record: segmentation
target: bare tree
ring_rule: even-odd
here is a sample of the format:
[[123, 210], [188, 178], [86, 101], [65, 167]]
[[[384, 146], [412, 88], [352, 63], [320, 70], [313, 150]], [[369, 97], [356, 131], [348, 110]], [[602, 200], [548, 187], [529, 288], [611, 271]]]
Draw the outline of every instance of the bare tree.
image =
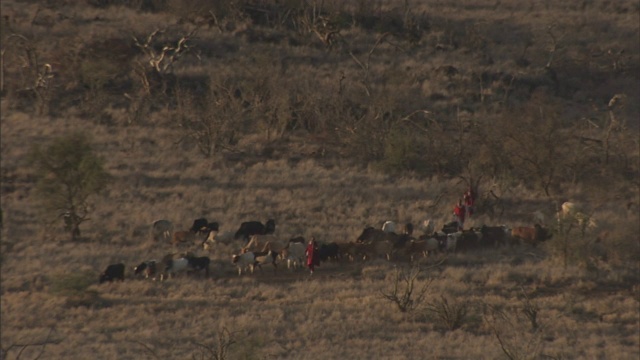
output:
[[[395, 304], [402, 313], [411, 313], [422, 305], [432, 280], [428, 279], [421, 287], [417, 288], [417, 281], [422, 271], [418, 266], [413, 266], [408, 269], [397, 268], [394, 275], [392, 283], [392, 288], [389, 292], [380, 291], [383, 298], [390, 301]], [[433, 269], [441, 265], [443, 261], [440, 262], [427, 268], [428, 269]]]
[[161, 50], [156, 50], [155, 42], [158, 35], [165, 33], [167, 29], [157, 29], [150, 33], [142, 43], [136, 36], [132, 37], [136, 46], [146, 55], [149, 66], [156, 71], [157, 74], [164, 75], [171, 71], [176, 61], [185, 54], [192, 51], [192, 47], [189, 42], [199, 29], [196, 27], [190, 32], [182, 37], [174, 44], [168, 43], [162, 46]]
[[[17, 49], [17, 56], [21, 63], [20, 67], [21, 71], [22, 83], [21, 88], [17, 90], [21, 92], [33, 93], [36, 98], [36, 109], [38, 114], [46, 114], [49, 109], [49, 104], [52, 92], [54, 73], [51, 65], [47, 63], [42, 63], [34, 41], [22, 35], [14, 33], [7, 37], [7, 42]], [[2, 49], [2, 87], [4, 91], [4, 70], [6, 49]]]

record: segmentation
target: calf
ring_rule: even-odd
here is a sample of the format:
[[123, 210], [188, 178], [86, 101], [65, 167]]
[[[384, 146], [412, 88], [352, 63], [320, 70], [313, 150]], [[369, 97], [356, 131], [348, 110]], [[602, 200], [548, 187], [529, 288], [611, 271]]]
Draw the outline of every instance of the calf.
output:
[[121, 263], [116, 264], [112, 264], [107, 267], [100, 275], [99, 280], [100, 285], [105, 282], [111, 282], [117, 280], [124, 281], [124, 277], [125, 265]]
[[143, 262], [134, 268], [134, 275], [138, 275], [142, 273], [144, 273], [145, 277], [145, 279], [155, 276], [157, 269], [157, 265], [156, 267], [157, 261], [155, 260], [149, 260], [144, 262]]

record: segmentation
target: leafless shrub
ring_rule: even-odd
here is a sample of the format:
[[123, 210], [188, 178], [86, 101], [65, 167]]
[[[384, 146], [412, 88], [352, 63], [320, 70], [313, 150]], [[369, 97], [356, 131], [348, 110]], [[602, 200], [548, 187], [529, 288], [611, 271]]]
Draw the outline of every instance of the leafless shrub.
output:
[[200, 98], [189, 92], [179, 90], [176, 94], [177, 104], [176, 115], [179, 125], [183, 130], [184, 135], [181, 141], [188, 141], [193, 140], [202, 154], [208, 157], [223, 149], [228, 149], [235, 144], [239, 125], [236, 119], [244, 117], [251, 109], [247, 108], [240, 95], [240, 91], [224, 85], [220, 84], [209, 91], [208, 95]]
[[199, 343], [195, 343], [201, 350], [199, 356], [193, 355], [193, 359], [210, 360], [224, 360], [229, 358], [229, 348], [237, 343], [236, 336], [238, 332], [233, 332], [224, 327], [217, 332], [215, 341], [211, 345]]
[[[517, 310], [511, 311], [503, 311], [490, 307], [483, 316], [484, 321], [496, 339], [503, 353], [511, 360], [538, 359], [542, 354], [542, 350], [543, 332], [541, 327], [537, 326], [529, 331], [523, 331], [523, 322], [527, 320], [531, 321], [530, 315], [525, 315], [528, 319], [523, 318], [521, 314]], [[531, 310], [530, 306], [526, 305], [522, 311], [526, 313], [527, 309]]]
[[27, 343], [14, 343], [6, 347], [2, 346], [0, 350], [0, 359], [7, 359], [8, 355], [13, 352], [16, 351], [15, 359], [18, 360], [24, 355], [26, 350], [30, 347], [41, 347], [39, 353], [35, 354], [34, 359], [39, 359], [44, 353], [47, 345], [52, 344], [59, 344], [65, 339], [60, 337], [54, 338], [53, 337], [56, 333], [56, 329], [53, 327], [51, 327], [44, 340], [40, 341], [36, 341]]
[[528, 297], [524, 289], [525, 288], [521, 288], [523, 297], [522, 302], [522, 309], [521, 309], [523, 313], [530, 322], [532, 330], [537, 330], [539, 326], [538, 321], [537, 314], [538, 316], [539, 309], [538, 305]]
[[[238, 343], [237, 335], [241, 332], [239, 331], [231, 331], [227, 328], [223, 326], [220, 330], [216, 332], [215, 339], [210, 343], [203, 343], [194, 341], [190, 342], [197, 347], [192, 354], [191, 358], [195, 360], [224, 360], [229, 358], [229, 351], [232, 346]], [[141, 345], [149, 355], [156, 359], [158, 359], [162, 357], [151, 347], [143, 342], [135, 340], [131, 342]]]
[[454, 301], [450, 302], [443, 294], [438, 301], [436, 300], [429, 303], [427, 308], [428, 312], [435, 316], [439, 323], [444, 326], [447, 330], [452, 331], [460, 328], [465, 322], [470, 306], [468, 302], [464, 301]]
[[[5, 88], [5, 71], [6, 59], [10, 58], [14, 59], [20, 63], [19, 68], [21, 82], [15, 90], [18, 94], [22, 94], [26, 97], [33, 96], [35, 99], [35, 105], [36, 113], [40, 115], [48, 114], [55, 75], [52, 65], [42, 62], [43, 54], [35, 40], [21, 34], [13, 33], [3, 39], [2, 60], [1, 69], [2, 75], [0, 83], [1, 91], [4, 92]], [[9, 54], [6, 52], [10, 50]]]
[[421, 306], [423, 302], [432, 280], [429, 280], [418, 289], [416, 288], [417, 284], [416, 283], [421, 271], [419, 267], [413, 266], [408, 269], [396, 269], [394, 274], [392, 288], [390, 291], [386, 292], [381, 291], [383, 298], [395, 304], [401, 312], [406, 313], [412, 312]]

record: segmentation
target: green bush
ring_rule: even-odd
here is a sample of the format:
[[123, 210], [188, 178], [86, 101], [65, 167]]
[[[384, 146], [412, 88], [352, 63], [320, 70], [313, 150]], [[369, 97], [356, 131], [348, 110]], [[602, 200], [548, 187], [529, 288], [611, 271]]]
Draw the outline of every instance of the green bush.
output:
[[37, 180], [36, 187], [37, 194], [41, 199], [45, 213], [53, 217], [64, 221], [65, 230], [71, 234], [71, 240], [77, 240], [80, 235], [79, 225], [87, 220], [90, 212], [89, 198], [105, 189], [110, 180], [110, 176], [104, 168], [104, 160], [95, 154], [91, 143], [87, 136], [82, 133], [77, 132], [55, 139], [46, 148], [35, 144], [29, 155], [29, 163], [35, 166]]

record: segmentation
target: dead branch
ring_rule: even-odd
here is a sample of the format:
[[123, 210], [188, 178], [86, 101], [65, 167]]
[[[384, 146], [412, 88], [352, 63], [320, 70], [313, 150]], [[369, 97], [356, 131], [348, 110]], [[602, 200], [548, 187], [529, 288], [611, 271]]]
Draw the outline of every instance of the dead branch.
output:
[[200, 27], [196, 27], [190, 32], [179, 39], [175, 45], [164, 45], [161, 51], [159, 52], [154, 49], [153, 43], [157, 35], [164, 33], [167, 29], [157, 29], [148, 35], [144, 43], [140, 41], [137, 37], [132, 36], [134, 43], [147, 57], [149, 65], [160, 75], [164, 75], [172, 70], [174, 63], [182, 56], [192, 50], [192, 46], [187, 43], [196, 33]]
[[60, 344], [63, 340], [63, 338], [57, 339], [50, 339], [56, 328], [51, 327], [46, 337], [43, 341], [23, 344], [14, 343], [5, 349], [3, 347], [1, 350], [1, 356], [0, 358], [4, 359], [10, 351], [14, 348], [20, 348], [16, 356], [16, 360], [20, 359], [23, 353], [28, 347], [35, 346], [42, 346], [39, 353], [34, 359], [39, 359], [42, 355], [44, 353], [45, 349], [48, 344]]

